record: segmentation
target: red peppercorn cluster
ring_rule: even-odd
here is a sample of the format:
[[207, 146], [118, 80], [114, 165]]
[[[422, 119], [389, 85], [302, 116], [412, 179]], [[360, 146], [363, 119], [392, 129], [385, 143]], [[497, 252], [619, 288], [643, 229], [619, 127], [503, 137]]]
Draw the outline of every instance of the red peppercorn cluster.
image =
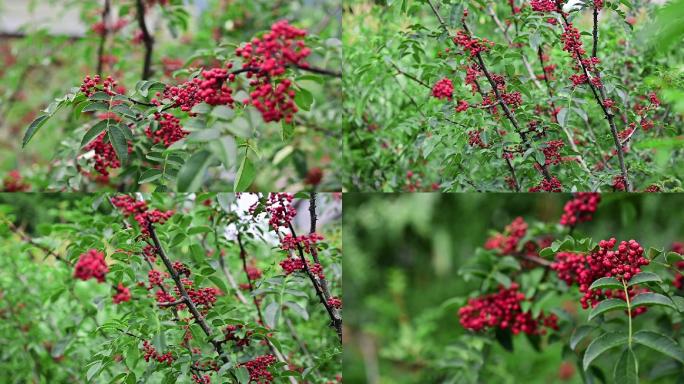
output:
[[[227, 68], [214, 68], [202, 71], [201, 76], [190, 80], [177, 86], [168, 86], [162, 94], [157, 94], [157, 96], [173, 101], [175, 107], [179, 107], [183, 112], [189, 112], [197, 105], [204, 102], [210, 105], [225, 105], [232, 107], [234, 103], [232, 95], [232, 90], [226, 83], [235, 81], [235, 75], [228, 72], [232, 67], [232, 63], [228, 63]], [[153, 103], [159, 104], [158, 99], [152, 99]]]
[[569, 285], [575, 283], [579, 284], [579, 289], [584, 295], [580, 300], [583, 308], [597, 305], [606, 294], [599, 289], [592, 290], [588, 289], [594, 281], [602, 277], [614, 277], [620, 280], [628, 280], [635, 275], [641, 272], [641, 267], [649, 264], [649, 260], [643, 257], [643, 248], [636, 240], [623, 241], [619, 244], [617, 250], [613, 250], [617, 243], [615, 237], [608, 240], [600, 240], [599, 249], [586, 256], [578, 253], [560, 252], [556, 255], [556, 259], [551, 268], [557, 272], [558, 277]]
[[460, 100], [455, 108], [456, 112], [459, 113], [467, 111], [469, 108], [469, 103], [465, 100]]
[[612, 184], [613, 188], [617, 191], [625, 191], [626, 189], [626, 185], [624, 177], [620, 175], [613, 177], [613, 182]]
[[284, 260], [279, 263], [279, 264], [287, 276], [291, 274], [298, 271], [302, 271], [305, 269], [303, 260], [299, 258], [296, 258], [289, 256]]
[[545, 334], [546, 330], [541, 327], [546, 327], [558, 330], [556, 314], [545, 316], [543, 312], [535, 320], [531, 311], [523, 312], [521, 308], [521, 303], [526, 300], [525, 295], [518, 291], [519, 285], [513, 282], [509, 288], [500, 286], [498, 292], [475, 298], [469, 300], [467, 305], [459, 309], [460, 322], [463, 327], [475, 331], [481, 331], [488, 328], [510, 329], [513, 334], [525, 333], [532, 335]]
[[336, 297], [330, 297], [327, 302], [329, 306], [338, 309], [342, 308], [342, 301], [340, 298]]
[[485, 148], [488, 146], [482, 141], [481, 136], [482, 131], [480, 130], [472, 130], [467, 132], [468, 136], [468, 142], [469, 146], [474, 147]]
[[561, 217], [560, 224], [564, 226], [568, 226], [572, 227], [580, 223], [591, 221], [599, 203], [601, 200], [601, 196], [599, 193], [583, 192], [573, 194], [573, 198], [567, 202], [564, 207], [564, 212]]
[[85, 253], [80, 255], [77, 263], [75, 269], [74, 277], [85, 281], [89, 279], [94, 278], [100, 283], [104, 282], [106, 274], [110, 271], [105, 261], [105, 254], [95, 249], [91, 249]]
[[84, 79], [80, 89], [86, 96], [90, 97], [94, 94], [97, 89], [98, 85], [102, 84], [102, 89], [100, 90], [111, 96], [116, 94], [115, 90], [117, 87], [117, 82], [113, 80], [112, 76], [108, 76], [103, 83], [100, 75], [95, 75], [94, 77], [86, 76]]
[[530, 4], [533, 10], [539, 12], [550, 12], [559, 11], [562, 5], [559, 1], [551, 0], [530, 0]]
[[[207, 310], [212, 307], [217, 300], [217, 296], [222, 295], [222, 291], [217, 288], [213, 287], [204, 287], [206, 288], [192, 289], [187, 289], [188, 295], [193, 302], [199, 307], [205, 307], [202, 309]], [[176, 293], [180, 298], [180, 291]]]
[[156, 360], [160, 363], [165, 363], [170, 366], [173, 362], [174, 358], [171, 352], [168, 352], [164, 354], [160, 354], [153, 345], [151, 345], [146, 339], [143, 343], [143, 351], [145, 352], [144, 357], [145, 361], [148, 362], [152, 359]]
[[542, 179], [539, 185], [528, 189], [529, 192], [539, 192], [543, 191], [548, 192], [562, 192], [562, 185], [560, 181], [557, 177], [553, 176], [550, 180]]
[[191, 271], [189, 267], [183, 263], [178, 261], [172, 262], [172, 266], [175, 271], [178, 275], [189, 277], [191, 275]]
[[604, 98], [603, 104], [606, 109], [611, 109], [615, 104], [614, 100], [610, 99], [611, 98], [606, 98], [605, 100]]
[[546, 146], [541, 150], [545, 156], [545, 164], [550, 165], [561, 164], [562, 158], [559, 151], [563, 148], [564, 144], [561, 140], [553, 140], [546, 143]]
[[482, 39], [472, 38], [467, 32], [460, 30], [456, 32], [456, 36], [453, 38], [453, 42], [458, 46], [459, 46], [465, 51], [469, 53], [471, 57], [475, 57], [477, 55], [482, 52], [487, 52], [494, 44], [486, 39]]
[[281, 241], [281, 250], [290, 250], [294, 251], [301, 247], [304, 251], [306, 253], [310, 254], [315, 247], [317, 242], [322, 240], [325, 238], [323, 236], [314, 232], [314, 233], [307, 234], [298, 236], [295, 239], [292, 235], [288, 234], [284, 236]]
[[446, 99], [451, 100], [453, 96], [453, 89], [454, 89], [452, 81], [448, 78], [443, 78], [434, 84], [432, 91], [432, 96], [438, 99]]
[[143, 201], [136, 201], [131, 195], [119, 195], [112, 198], [112, 204], [121, 210], [126, 217], [134, 216], [134, 218], [139, 225], [144, 236], [150, 236], [149, 230], [149, 226], [154, 223], [164, 224], [174, 213], [172, 210], [163, 212], [156, 209], [149, 210], [146, 203]]
[[256, 280], [262, 277], [262, 271], [258, 268], [255, 266], [247, 266], [246, 271], [249, 280], [252, 281]]
[[158, 251], [156, 247], [150, 244], [147, 244], [143, 249], [143, 253], [146, 258], [150, 263], [154, 263], [156, 262], [157, 252]]
[[282, 226], [287, 228], [296, 215], [296, 210], [293, 206], [292, 203], [294, 196], [288, 193], [270, 193], [266, 205], [266, 210], [269, 215], [269, 224], [273, 229], [277, 230]]
[[231, 341], [235, 342], [235, 345], [239, 347], [249, 346], [251, 342], [250, 337], [255, 332], [247, 330], [244, 337], [240, 337], [237, 333], [245, 327], [240, 324], [237, 325], [228, 325], [224, 330], [225, 337], [225, 341]]
[[262, 355], [255, 358], [242, 364], [248, 371], [250, 376], [250, 383], [254, 382], [258, 384], [268, 384], [272, 382], [273, 378], [272, 374], [268, 371], [268, 367], [276, 362], [276, 358], [272, 355]]
[[494, 250], [498, 250], [501, 255], [509, 255], [516, 252], [519, 242], [525, 235], [529, 226], [522, 217], [517, 217], [510, 224], [506, 226], [503, 233], [498, 233], [492, 237], [489, 238], [484, 245], [485, 249]]
[[271, 30], [260, 38], [255, 38], [250, 42], [236, 49], [236, 54], [244, 60], [243, 68], [254, 69], [247, 74], [259, 77], [274, 77], [284, 74], [287, 66], [304, 67], [309, 67], [305, 60], [311, 54], [311, 50], [308, 48], [303, 40], [307, 33], [305, 30], [299, 29], [292, 26], [285, 20], [281, 20], [272, 25]]
[[123, 302], [128, 302], [131, 300], [131, 296], [130, 289], [126, 287], [121, 283], [120, 282], [116, 288], [117, 293], [113, 296], [113, 300], [114, 304], [119, 304]]
[[168, 113], [155, 113], [154, 119], [160, 124], [154, 132], [152, 125], [148, 126], [145, 132], [147, 137], [153, 140], [154, 144], [161, 143], [168, 147], [187, 136], [190, 132], [184, 130], [180, 123], [180, 119]]
[[93, 151], [94, 155], [93, 157], [95, 170], [103, 176], [107, 181], [109, 176], [109, 169], [121, 168], [121, 164], [112, 145], [109, 141], [105, 142], [106, 132], [103, 132], [94, 140], [85, 147], [85, 151]]
[[151, 289], [156, 286], [161, 286], [164, 280], [168, 275], [167, 273], [163, 273], [157, 270], [153, 269], [151, 269], [148, 273], [149, 288], [147, 289]]
[[602, 9], [603, 5], [603, 0], [594, 0], [594, 5], [595, 9], [600, 10]]
[[252, 104], [261, 114], [265, 122], [277, 122], [284, 119], [287, 123], [291, 123], [295, 113], [299, 111], [294, 102], [295, 92], [291, 87], [293, 82], [289, 79], [284, 79], [274, 86], [271, 82], [263, 79], [261, 80], [253, 80], [249, 83], [256, 88], [250, 93], [250, 98], [243, 100], [244, 104]]
[[288, 66], [308, 68], [308, 63], [304, 60], [312, 53], [303, 40], [307, 33], [290, 25], [286, 20], [274, 23], [270, 31], [260, 38], [255, 38], [250, 42], [236, 49], [236, 54], [244, 60], [243, 69], [247, 69], [247, 77], [251, 79], [250, 84], [254, 89], [250, 94], [250, 99], [245, 100], [245, 104], [253, 104], [261, 113], [266, 122], [279, 121], [283, 119], [288, 123], [292, 121], [294, 115], [298, 110], [294, 102], [295, 92], [291, 89], [292, 81], [288, 79], [277, 80], [277, 77], [283, 75]]
[[30, 190], [30, 185], [23, 182], [21, 174], [18, 170], [11, 170], [8, 174], [3, 180], [3, 185], [2, 192], [24, 192]]

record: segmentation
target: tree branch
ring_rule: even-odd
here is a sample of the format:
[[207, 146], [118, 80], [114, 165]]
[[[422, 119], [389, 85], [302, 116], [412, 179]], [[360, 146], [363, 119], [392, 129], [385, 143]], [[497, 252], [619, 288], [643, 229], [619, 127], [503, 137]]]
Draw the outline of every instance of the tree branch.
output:
[[[603, 102], [606, 97], [604, 89], [602, 85], [598, 88], [599, 92], [598, 93], [594, 86], [590, 81], [591, 77], [586, 67], [582, 61], [581, 56], [576, 49], [577, 60], [584, 74], [587, 78], [588, 84], [596, 101], [602, 110], [606, 119], [608, 120], [612, 136], [615, 144], [620, 166], [621, 174], [624, 180], [626, 192], [631, 192], [632, 188], [630, 183], [627, 170], [624, 161], [624, 152], [620, 142], [616, 126], [614, 120], [614, 116], [606, 107]], [[564, 29], [568, 28], [570, 24], [565, 14], [561, 12], [560, 14], [564, 22]]]
[[[224, 354], [220, 341], [214, 340], [212, 339], [213, 333], [211, 329], [204, 318], [199, 312], [195, 304], [190, 297], [181, 280], [177, 272], [173, 267], [161, 244], [155, 231], [153, 223], [149, 223], [147, 228], [154, 243], [158, 255], [162, 260], [186, 304], [188, 309], [197, 323], [201, 328], [213, 346], [220, 359], [225, 363], [230, 363], [229, 357]], [[235, 376], [234, 372], [230, 371], [234, 379], [237, 380]]]
[[[331, 325], [337, 332], [340, 343], [342, 343], [342, 319], [337, 311], [328, 303], [329, 295], [328, 293], [323, 291], [316, 278], [310, 269], [301, 244], [296, 244], [299, 255], [302, 260], [305, 271], [315, 289], [316, 293], [329, 315], [331, 321]], [[289, 223], [289, 228], [293, 239], [297, 237], [293, 224]]]
[[145, 17], [145, 8], [142, 0], [136, 0], [137, 12], [137, 17], [138, 23], [143, 35], [143, 41], [145, 48], [145, 56], [143, 68], [142, 80], [147, 80], [152, 76], [151, 67], [154, 44], [154, 40], [150, 33], [146, 24]]
[[104, 7], [102, 14], [102, 22], [103, 28], [101, 38], [99, 44], [98, 50], [97, 65], [97, 74], [102, 76], [103, 66], [103, 62], [104, 50], [108, 34], [109, 34], [109, 16], [111, 9], [110, 0], [105, 0]]

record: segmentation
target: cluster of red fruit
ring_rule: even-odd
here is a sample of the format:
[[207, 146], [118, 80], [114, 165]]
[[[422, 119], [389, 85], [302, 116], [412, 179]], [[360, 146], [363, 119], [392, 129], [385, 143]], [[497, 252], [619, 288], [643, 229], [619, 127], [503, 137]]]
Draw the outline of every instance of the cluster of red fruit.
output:
[[274, 230], [278, 230], [281, 227], [288, 227], [291, 222], [298, 213], [292, 204], [294, 197], [291, 193], [270, 193], [265, 208], [269, 215], [269, 224]]
[[154, 346], [150, 344], [147, 340], [144, 340], [143, 343], [144, 358], [147, 363], [152, 359], [156, 360], [160, 363], [165, 363], [170, 366], [173, 362], [174, 358], [171, 352], [169, 352], [162, 354], [159, 353]]
[[557, 177], [553, 176], [549, 179], [545, 179], [547, 178], [542, 179], [539, 185], [532, 187], [527, 190], [530, 192], [540, 192], [544, 191], [547, 192], [562, 192], [562, 185], [560, 181]]
[[552, 0], [531, 0], [530, 3], [531, 6], [534, 11], [543, 12], [552, 12], [561, 9], [562, 4], [560, 1]]
[[254, 382], [260, 384], [268, 384], [272, 382], [273, 378], [272, 374], [268, 370], [269, 366], [273, 365], [276, 361], [275, 356], [271, 355], [262, 355], [255, 358], [242, 364], [248, 371], [250, 376], [250, 382]]
[[518, 247], [519, 242], [525, 235], [529, 226], [522, 217], [517, 217], [510, 224], [506, 226], [503, 233], [498, 233], [488, 239], [483, 248], [490, 250], [498, 250], [501, 255], [509, 255], [515, 253]]
[[158, 128], [154, 131], [152, 125], [147, 127], [145, 133], [147, 137], [153, 140], [154, 144], [161, 143], [168, 147], [187, 136], [190, 132], [184, 130], [180, 123], [180, 119], [169, 113], [157, 113], [154, 114], [154, 118], [158, 123]]
[[615, 238], [599, 241], [599, 250], [592, 251], [589, 255], [567, 252], [559, 252], [556, 256], [556, 260], [550, 267], [557, 272], [558, 277], [569, 285], [576, 283], [579, 287], [580, 292], [584, 294], [580, 301], [583, 308], [596, 306], [607, 294], [600, 289], [589, 289], [593, 282], [602, 277], [613, 277], [622, 281], [629, 281], [632, 277], [641, 272], [641, 267], [649, 264], [649, 260], [644, 257], [644, 249], [636, 240], [623, 241], [618, 245], [617, 250], [613, 250], [618, 242]]
[[294, 103], [295, 92], [291, 88], [293, 82], [289, 79], [277, 80], [277, 77], [283, 74], [288, 66], [307, 68], [309, 64], [304, 60], [312, 53], [303, 40], [308, 32], [291, 26], [287, 21], [283, 20], [273, 24], [270, 31], [259, 38], [255, 38], [250, 42], [236, 49], [236, 54], [244, 60], [243, 69], [248, 69], [247, 77], [252, 79], [249, 85], [255, 88], [250, 94], [250, 99], [244, 101], [246, 105], [250, 103], [258, 109], [266, 122], [285, 120], [290, 123], [298, 109]]
[[86, 76], [84, 79], [80, 89], [85, 95], [89, 97], [93, 95], [98, 88], [98, 86], [102, 83], [102, 91], [111, 96], [117, 95], [117, 89], [119, 88], [116, 81], [110, 76], [108, 76], [103, 83], [100, 75], [95, 75], [94, 77]]
[[145, 236], [149, 236], [149, 226], [154, 223], [164, 224], [174, 213], [172, 210], [163, 212], [156, 209], [149, 210], [145, 201], [136, 201], [131, 195], [119, 195], [112, 198], [112, 204], [121, 210], [125, 217], [133, 216], [136, 222], [138, 222], [142, 232]]
[[[202, 71], [201, 76], [190, 80], [177, 86], [167, 86], [163, 93], [158, 93], [156, 97], [162, 97], [173, 102], [175, 107], [179, 107], [183, 112], [190, 112], [197, 105], [204, 102], [210, 105], [226, 105], [232, 107], [234, 102], [232, 95], [232, 90], [226, 83], [235, 81], [235, 74], [227, 72], [232, 68], [233, 63], [228, 63], [225, 68], [214, 68]], [[160, 101], [153, 98], [152, 103], [160, 105]]]
[[[121, 167], [121, 163], [110, 141], [105, 139], [107, 136], [107, 132], [102, 132], [99, 136], [84, 148], [86, 152], [93, 151], [94, 168], [101, 176], [100, 180], [104, 182], [108, 182], [110, 173], [109, 170]], [[129, 152], [131, 149], [129, 144], [129, 146]]]
[[330, 297], [327, 302], [329, 306], [338, 309], [342, 308], [342, 301], [340, 298], [336, 297]]
[[561, 164], [562, 158], [559, 151], [563, 148], [564, 144], [561, 140], [552, 140], [548, 141], [542, 151], [545, 157], [545, 163], [548, 167], [548, 165], [552, 165]]
[[565, 203], [563, 211], [560, 221], [560, 225], [572, 227], [580, 223], [591, 221], [599, 203], [601, 200], [601, 195], [598, 193], [585, 192], [575, 193], [572, 199]]
[[475, 298], [469, 300], [467, 305], [459, 309], [460, 322], [463, 327], [475, 331], [479, 331], [489, 328], [509, 329], [514, 334], [524, 333], [532, 335], [545, 334], [547, 330], [542, 327], [558, 330], [557, 317], [554, 313], [546, 316], [542, 311], [535, 320], [531, 311], [523, 312], [520, 304], [527, 299], [524, 294], [518, 291], [519, 285], [513, 282], [509, 288], [500, 287], [498, 292]]
[[30, 185], [23, 182], [21, 174], [18, 170], [11, 170], [8, 174], [3, 180], [3, 185], [2, 192], [25, 192], [30, 189]]
[[451, 100], [453, 95], [453, 89], [454, 89], [452, 81], [448, 78], [444, 78], [435, 83], [432, 89], [432, 94], [434, 98], [441, 99], [446, 99]]
[[89, 279], [94, 278], [100, 283], [104, 282], [106, 275], [109, 271], [109, 269], [105, 261], [105, 254], [95, 249], [91, 249], [85, 253], [80, 255], [77, 263], [75, 267], [74, 277], [85, 281]]
[[236, 325], [228, 325], [224, 330], [225, 337], [225, 341], [233, 341], [237, 347], [249, 346], [251, 341], [249, 336], [252, 336], [254, 332], [252, 331], [246, 331], [244, 337], [240, 337], [237, 333], [245, 327], [240, 324]]
[[131, 294], [130, 289], [126, 287], [121, 283], [120, 282], [116, 288], [116, 292], [114, 296], [113, 295], [113, 300], [114, 304], [119, 304], [123, 302], [129, 302], [131, 299]]
[[315, 247], [317, 242], [322, 240], [325, 238], [323, 236], [314, 232], [314, 233], [307, 234], [298, 236], [296, 238], [289, 234], [283, 236], [282, 240], [280, 245], [282, 250], [289, 250], [296, 251], [300, 246], [306, 253], [310, 254]]
[[485, 39], [481, 39], [473, 38], [467, 33], [465, 31], [459, 30], [456, 35], [453, 39], [453, 41], [456, 45], [461, 47], [465, 51], [469, 53], [471, 57], [474, 57], [480, 53], [488, 51], [494, 44], [494, 43]]

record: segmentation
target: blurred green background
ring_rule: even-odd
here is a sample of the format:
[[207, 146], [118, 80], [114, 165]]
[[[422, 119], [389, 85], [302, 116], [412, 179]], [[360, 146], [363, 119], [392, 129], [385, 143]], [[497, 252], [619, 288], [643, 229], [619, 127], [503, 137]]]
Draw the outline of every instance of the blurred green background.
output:
[[[566, 323], [563, 340], [546, 343], [542, 352], [536, 352], [525, 337], [514, 337], [515, 353], [509, 353], [493, 341], [484, 360], [478, 361], [481, 352], [470, 350], [482, 339], [470, 335], [459, 324], [457, 310], [463, 301], [450, 299], [476, 294], [477, 282], [465, 282], [457, 272], [494, 231], [500, 231], [517, 216], [522, 216], [529, 224], [538, 221], [557, 223], [569, 194], [351, 194], [344, 194], [344, 215], [345, 325], [344, 382], [388, 383], [469, 382], [478, 374], [478, 382], [515, 383], [578, 383], [583, 382], [575, 365], [574, 352], [564, 351], [572, 326]], [[684, 196], [676, 194], [604, 194], [593, 222], [582, 224], [574, 231], [577, 237], [586, 235], [597, 241], [604, 238], [635, 239], [645, 247], [668, 248], [673, 241], [684, 241], [684, 229], [681, 218]], [[566, 296], [550, 304], [564, 309], [579, 321], [586, 321], [579, 306], [579, 296], [575, 287]], [[657, 378], [658, 372], [648, 371], [657, 357], [643, 351], [643, 369], [642, 382], [672, 382]], [[636, 326], [651, 327], [655, 316], [643, 316], [636, 319]], [[613, 357], [609, 356], [601, 367], [608, 378], [612, 377]]]

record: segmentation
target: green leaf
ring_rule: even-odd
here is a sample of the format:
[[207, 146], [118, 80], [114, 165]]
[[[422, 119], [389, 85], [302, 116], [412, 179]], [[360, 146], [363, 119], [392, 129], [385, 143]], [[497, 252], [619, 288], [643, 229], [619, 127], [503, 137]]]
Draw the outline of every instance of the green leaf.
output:
[[125, 134], [122, 129], [119, 125], [115, 125], [110, 127], [108, 133], [110, 141], [116, 153], [122, 164], [125, 164], [128, 160], [128, 144], [126, 139]]
[[671, 298], [673, 302], [677, 308], [679, 312], [684, 312], [684, 297], [678, 296], [672, 296]]
[[622, 353], [614, 368], [614, 382], [621, 384], [636, 384], [639, 382], [638, 373], [638, 363], [635, 354], [630, 348], [626, 348]]
[[250, 379], [249, 372], [246, 367], [240, 367], [235, 370], [235, 374], [240, 384], [248, 384]]
[[138, 183], [141, 184], [149, 183], [159, 179], [162, 177], [162, 173], [160, 170], [156, 169], [149, 169], [143, 173], [140, 177]]
[[99, 102], [94, 102], [87, 105], [83, 108], [82, 112], [105, 111], [109, 111], [110, 107], [108, 103], [104, 102], [101, 102], [97, 101]]
[[581, 325], [576, 328], [573, 332], [570, 339], [570, 349], [575, 350], [578, 344], [592, 332], [597, 327], [590, 325]]
[[627, 342], [627, 335], [623, 333], [605, 333], [596, 338], [590, 343], [585, 352], [583, 359], [583, 369], [586, 371], [592, 362], [603, 353]]
[[654, 273], [650, 272], [641, 272], [630, 279], [627, 285], [630, 286], [651, 282], [662, 283], [662, 279]]
[[248, 189], [254, 180], [256, 175], [256, 170], [254, 166], [247, 155], [245, 155], [239, 168], [236, 177], [234, 184], [234, 192], [242, 192]]
[[625, 301], [618, 299], [607, 299], [602, 301], [595, 307], [591, 311], [589, 315], [588, 320], [590, 321], [600, 314], [613, 310], [620, 309], [628, 309]]
[[25, 134], [23, 139], [22, 148], [26, 146], [35, 134], [46, 122], [51, 115], [42, 115], [34, 120], [30, 125]]
[[87, 372], [86, 377], [88, 382], [92, 382], [93, 377], [97, 375], [100, 371], [101, 370], [103, 365], [101, 361], [98, 361], [93, 364], [90, 367]]
[[287, 301], [283, 303], [284, 306], [289, 308], [290, 309], [305, 320], [309, 320], [309, 315], [306, 309], [296, 302]]
[[295, 96], [295, 102], [298, 107], [305, 111], [309, 111], [314, 99], [312, 93], [307, 90], [303, 88], [299, 88]]
[[280, 311], [280, 304], [276, 302], [272, 302], [264, 309], [264, 318], [266, 325], [270, 328], [276, 328], [279, 319]]
[[668, 307], [677, 310], [677, 309], [672, 300], [665, 296], [661, 294], [651, 292], [647, 292], [638, 295], [633, 298], [631, 302], [632, 307], [646, 306], [655, 305], [659, 305]]
[[231, 120], [235, 115], [235, 111], [225, 106], [219, 105], [221, 106], [215, 106], [210, 115], [224, 120]]
[[293, 122], [289, 123], [284, 120], [281, 123], [281, 136], [283, 141], [287, 141], [291, 139], [294, 135], [295, 126]]
[[113, 120], [107, 119], [108, 120], [103, 120], [99, 122], [87, 131], [83, 138], [81, 143], [81, 147], [85, 147], [88, 144], [103, 132], [108, 129], [111, 123], [117, 123]]
[[681, 362], [684, 363], [684, 350], [676, 341], [665, 335], [652, 331], [642, 330], [637, 332], [633, 335], [633, 339], [635, 342], [645, 346]]
[[180, 170], [177, 179], [177, 190], [180, 192], [195, 192], [201, 187], [206, 169], [213, 160], [214, 158], [210, 151], [203, 150], [192, 155]]
[[612, 289], [617, 288], [623, 288], [623, 285], [616, 279], [612, 277], [604, 277], [596, 280], [592, 283], [589, 289], [591, 290], [596, 289], [603, 289], [608, 288]]

